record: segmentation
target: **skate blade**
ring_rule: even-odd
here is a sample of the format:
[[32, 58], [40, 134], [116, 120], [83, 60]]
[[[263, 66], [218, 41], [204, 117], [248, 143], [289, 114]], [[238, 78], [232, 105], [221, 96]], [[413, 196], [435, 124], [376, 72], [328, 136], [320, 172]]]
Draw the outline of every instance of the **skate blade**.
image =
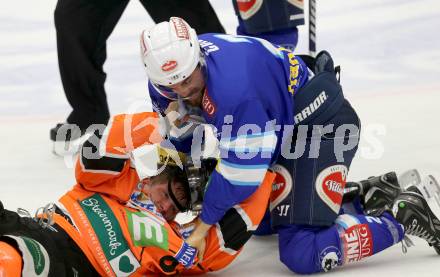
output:
[[417, 186], [426, 200], [431, 210], [435, 215], [438, 218], [440, 218], [440, 186], [436, 179], [431, 175], [428, 175], [428, 176], [424, 178], [422, 182]]
[[408, 187], [412, 186], [416, 186], [420, 184], [421, 182], [421, 178], [419, 173], [417, 169], [410, 169], [412, 170], [408, 170], [401, 174], [398, 178], [399, 183], [402, 189], [406, 190]]

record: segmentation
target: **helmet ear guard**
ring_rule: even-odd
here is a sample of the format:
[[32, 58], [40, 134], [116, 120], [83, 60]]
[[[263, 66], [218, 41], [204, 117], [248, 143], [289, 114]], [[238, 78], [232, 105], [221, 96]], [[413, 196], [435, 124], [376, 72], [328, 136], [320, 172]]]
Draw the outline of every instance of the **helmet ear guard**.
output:
[[190, 203], [189, 210], [196, 214], [201, 212], [202, 208], [203, 199], [206, 187], [213, 169], [214, 170], [218, 160], [212, 158], [202, 159], [201, 162], [201, 166], [197, 167], [189, 157], [186, 161], [184, 168], [188, 179], [188, 187], [190, 198]]
[[[173, 168], [170, 172], [169, 176], [168, 177], [168, 193], [171, 199], [174, 203], [180, 212], [184, 212], [189, 210], [190, 208], [190, 193], [189, 189], [188, 180], [184, 171], [179, 168], [175, 166], [173, 166]], [[186, 199], [187, 199], [186, 204], [187, 205], [183, 205], [179, 202], [172, 189], [172, 181], [181, 183], [183, 187]]]
[[[146, 153], [149, 156], [158, 156], [155, 160], [157, 164], [157, 174], [168, 174], [168, 192], [172, 200], [181, 213], [189, 210], [196, 214], [201, 212], [204, 193], [211, 174], [217, 165], [217, 159], [211, 158], [202, 159], [200, 165], [196, 165], [191, 158], [180, 152], [155, 144], [155, 151]], [[185, 204], [181, 204], [178, 200], [172, 189], [173, 182], [179, 182], [183, 187], [186, 199], [188, 199]]]
[[[210, 158], [202, 160], [200, 167], [195, 166], [191, 159], [187, 158], [184, 166], [184, 170], [182, 170], [176, 166], [172, 165], [167, 172], [168, 176], [168, 192], [172, 200], [181, 213], [189, 210], [196, 214], [201, 213], [204, 194], [209, 178], [217, 163], [217, 159]], [[184, 188], [186, 197], [188, 200], [184, 206], [179, 202], [172, 189], [172, 182], [178, 182], [182, 184]]]
[[[217, 164], [217, 160], [213, 158], [201, 159], [201, 166], [196, 166], [191, 159], [184, 154], [175, 150], [168, 148], [159, 144], [145, 145], [134, 150], [131, 159], [133, 160], [139, 179], [150, 178], [154, 178], [164, 173], [168, 181], [168, 193], [178, 209], [182, 212], [190, 210], [196, 213], [201, 212], [204, 193], [211, 174]], [[181, 204], [178, 200], [172, 189], [173, 181], [182, 184], [186, 199], [188, 199], [185, 204]]]

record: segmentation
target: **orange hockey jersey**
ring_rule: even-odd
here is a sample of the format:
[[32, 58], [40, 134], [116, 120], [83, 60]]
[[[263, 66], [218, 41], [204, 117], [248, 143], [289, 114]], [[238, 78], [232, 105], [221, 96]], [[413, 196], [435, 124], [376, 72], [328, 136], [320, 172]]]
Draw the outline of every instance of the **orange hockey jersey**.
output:
[[220, 222], [211, 227], [206, 238], [206, 248], [202, 262], [198, 263], [196, 250], [184, 242], [183, 234], [186, 230], [176, 222], [167, 222], [163, 218], [148, 201], [139, 201], [142, 185], [130, 159], [130, 152], [145, 144], [159, 143], [162, 139], [158, 133], [158, 119], [156, 113], [141, 113], [132, 115], [119, 115], [114, 117], [102, 134], [97, 133], [83, 145], [76, 168], [77, 183], [73, 189], [60, 198], [59, 202], [66, 212], [68, 218], [55, 214], [55, 220], [72, 238], [79, 246], [101, 276], [134, 276], [169, 275], [178, 273], [187, 274], [198, 274], [223, 268], [232, 262], [261, 220], [266, 209], [275, 175], [268, 171], [263, 183], [253, 195], [242, 203], [231, 208]]

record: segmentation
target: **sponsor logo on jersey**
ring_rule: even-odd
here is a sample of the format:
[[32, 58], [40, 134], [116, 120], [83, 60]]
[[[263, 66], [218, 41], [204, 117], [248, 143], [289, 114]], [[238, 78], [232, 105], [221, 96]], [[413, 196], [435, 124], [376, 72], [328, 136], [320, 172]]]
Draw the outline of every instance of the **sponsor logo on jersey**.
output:
[[184, 242], [183, 242], [181, 247], [177, 254], [174, 256], [178, 262], [184, 266], [185, 268], [189, 268], [193, 265], [197, 252], [196, 248], [193, 247]]
[[[292, 178], [290, 174], [286, 168], [282, 165], [276, 164], [271, 168], [276, 174], [272, 187], [272, 191], [270, 195], [270, 209], [271, 211], [281, 203], [290, 193], [292, 189]], [[280, 214], [283, 214], [280, 210]], [[282, 209], [285, 210], [287, 209]]]
[[101, 237], [104, 245], [108, 247], [108, 248], [103, 249], [108, 251], [107, 256], [114, 256], [120, 252], [120, 248], [124, 246], [124, 240], [122, 236], [122, 233], [117, 220], [106, 203], [97, 195], [93, 196], [95, 197], [91, 197], [82, 201], [81, 205], [90, 221], [94, 227], [99, 227], [94, 230], [98, 233], [98, 237]]
[[295, 125], [301, 122], [307, 118], [315, 112], [328, 98], [324, 90], [312, 101], [314, 102], [311, 103], [300, 112], [294, 116]]
[[340, 182], [333, 180], [330, 179], [330, 180], [325, 181], [325, 185], [328, 190], [332, 192], [339, 193], [337, 194], [342, 194], [343, 192], [343, 187], [342, 189], [343, 184]]
[[79, 223], [86, 231], [85, 233], [88, 237], [89, 246], [94, 249], [101, 265], [108, 276], [127, 276], [134, 272], [140, 265], [133, 253], [131, 251], [127, 242], [124, 237], [121, 227], [112, 210], [103, 198], [99, 194], [95, 194], [79, 202], [80, 207], [76, 208], [81, 219]]
[[147, 212], [133, 212], [127, 209], [126, 208], [126, 213], [128, 226], [131, 238], [135, 246], [155, 246], [168, 251], [169, 241], [169, 235], [167, 230], [164, 226], [164, 223], [156, 218], [151, 214]]
[[248, 19], [258, 12], [258, 11], [261, 7], [263, 2], [263, 0], [237, 0], [237, 5], [240, 15], [244, 21], [245, 20]]
[[341, 260], [342, 255], [340, 251], [337, 247], [333, 246], [329, 246], [322, 251], [319, 256], [321, 267], [325, 272], [329, 271], [342, 263], [342, 258]]
[[209, 97], [207, 89], [205, 88], [204, 94], [202, 100], [202, 105], [204, 112], [205, 112], [210, 116], [212, 116], [216, 111], [216, 107], [214, 104], [214, 103], [210, 97]]
[[300, 65], [298, 60], [295, 56], [290, 50], [283, 47], [279, 47], [278, 50], [287, 52], [287, 54], [289, 62], [289, 81], [288, 90], [293, 96], [295, 93], [299, 80], [299, 73]]
[[347, 229], [342, 234], [341, 239], [343, 247], [344, 257], [344, 263], [348, 263], [358, 261], [365, 257], [373, 255], [373, 242], [371, 232], [367, 224], [357, 224]]
[[167, 72], [172, 70], [176, 68], [177, 66], [177, 62], [173, 60], [172, 60], [165, 62], [162, 66], [162, 68], [161, 66], [162, 71]]
[[170, 21], [173, 23], [176, 33], [177, 37], [180, 38], [185, 39], [189, 39], [189, 31], [183, 19], [182, 19], [178, 17], [171, 17]]
[[344, 165], [335, 165], [327, 168], [320, 172], [316, 180], [315, 186], [318, 194], [322, 201], [328, 205], [335, 213], [339, 213], [339, 211], [342, 200], [344, 188], [345, 188], [346, 178], [348, 171], [347, 167]]

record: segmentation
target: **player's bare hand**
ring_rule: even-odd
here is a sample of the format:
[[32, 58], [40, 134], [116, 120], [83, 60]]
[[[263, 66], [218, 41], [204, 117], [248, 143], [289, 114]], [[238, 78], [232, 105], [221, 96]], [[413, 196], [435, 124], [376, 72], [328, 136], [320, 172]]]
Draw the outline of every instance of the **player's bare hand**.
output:
[[197, 249], [198, 253], [198, 259], [200, 263], [203, 259], [204, 254], [206, 246], [206, 244], [205, 237], [194, 237], [191, 235], [186, 241], [187, 243]]
[[206, 243], [205, 238], [209, 229], [211, 226], [198, 219], [197, 225], [192, 234], [186, 240], [186, 242], [190, 245], [194, 247], [198, 250], [198, 257], [200, 263], [203, 259], [204, 251], [205, 253]]

